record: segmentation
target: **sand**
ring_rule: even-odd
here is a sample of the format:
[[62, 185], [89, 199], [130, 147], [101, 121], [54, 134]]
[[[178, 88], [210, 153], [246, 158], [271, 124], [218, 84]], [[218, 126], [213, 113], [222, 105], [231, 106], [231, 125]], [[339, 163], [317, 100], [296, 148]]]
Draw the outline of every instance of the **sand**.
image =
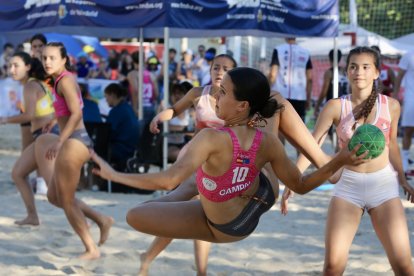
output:
[[[116, 221], [106, 244], [101, 247], [102, 258], [92, 261], [81, 261], [75, 257], [84, 249], [81, 242], [68, 223], [63, 211], [49, 204], [45, 196], [36, 194], [36, 202], [41, 222], [39, 227], [23, 226], [15, 226], [14, 221], [25, 216], [24, 206], [19, 194], [10, 177], [10, 171], [20, 152], [19, 126], [0, 126], [0, 275], [136, 275], [140, 264], [139, 254], [147, 248], [154, 237], [139, 233], [128, 226], [125, 220], [126, 211], [141, 202], [152, 199], [155, 195], [119, 194], [81, 190], [77, 196], [103, 213], [113, 216]], [[280, 214], [279, 205], [275, 205], [270, 211], [263, 216], [257, 229], [251, 236], [242, 241], [229, 244], [214, 244], [211, 249], [208, 270], [208, 275], [320, 275], [323, 266], [324, 250], [324, 231], [326, 215], [331, 193], [330, 189], [314, 191], [304, 196], [298, 196], [291, 200], [289, 215], [284, 217]], [[393, 275], [383, 249], [372, 228], [369, 217], [365, 213], [352, 246], [345, 275]], [[192, 240], [175, 240], [153, 263], [150, 269], [150, 275], [195, 275]], [[408, 221], [412, 249], [414, 237], [414, 206], [402, 198]], [[99, 236], [97, 225], [92, 225], [91, 232], [97, 242]]]

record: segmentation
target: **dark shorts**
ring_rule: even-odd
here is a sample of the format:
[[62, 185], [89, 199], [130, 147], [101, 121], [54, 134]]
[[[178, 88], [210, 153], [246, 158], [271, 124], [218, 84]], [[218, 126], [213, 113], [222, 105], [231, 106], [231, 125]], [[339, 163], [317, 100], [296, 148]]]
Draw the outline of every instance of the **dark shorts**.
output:
[[76, 129], [69, 137], [70, 139], [74, 139], [78, 140], [84, 144], [88, 149], [93, 149], [94, 145], [93, 141], [92, 140], [89, 136], [86, 130], [87, 129]]
[[306, 108], [306, 101], [300, 100], [287, 99], [292, 105], [295, 110], [299, 115], [304, 122], [305, 122]]
[[[40, 128], [32, 132], [32, 136], [34, 139], [35, 140], [40, 136], [45, 133], [42, 132], [42, 128]], [[58, 135], [60, 134], [58, 125], [56, 123], [48, 133], [50, 133]]]
[[245, 197], [249, 197], [250, 199], [249, 203], [245, 207], [239, 215], [234, 219], [228, 223], [224, 224], [215, 224], [209, 220], [209, 224], [218, 230], [226, 234], [233, 236], [240, 236], [238, 237], [246, 236], [252, 233], [256, 228], [259, 222], [260, 216], [267, 211], [273, 206], [275, 202], [275, 198], [273, 190], [270, 182], [266, 176], [262, 172], [259, 175], [259, 187], [256, 192], [255, 196], [242, 196]]

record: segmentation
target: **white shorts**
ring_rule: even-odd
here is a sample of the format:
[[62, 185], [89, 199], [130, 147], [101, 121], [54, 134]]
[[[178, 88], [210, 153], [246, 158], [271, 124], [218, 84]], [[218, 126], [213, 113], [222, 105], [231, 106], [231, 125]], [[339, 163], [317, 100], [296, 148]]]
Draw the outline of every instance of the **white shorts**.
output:
[[402, 109], [401, 122], [401, 126], [404, 127], [414, 127], [414, 94], [412, 97], [406, 96], [408, 97], [404, 97], [403, 105]]
[[343, 199], [363, 209], [369, 210], [376, 207], [389, 200], [399, 197], [399, 185], [397, 175], [397, 173], [389, 163], [386, 167], [378, 171], [370, 173], [361, 173], [345, 169], [343, 171], [340, 179], [334, 188], [333, 196]]

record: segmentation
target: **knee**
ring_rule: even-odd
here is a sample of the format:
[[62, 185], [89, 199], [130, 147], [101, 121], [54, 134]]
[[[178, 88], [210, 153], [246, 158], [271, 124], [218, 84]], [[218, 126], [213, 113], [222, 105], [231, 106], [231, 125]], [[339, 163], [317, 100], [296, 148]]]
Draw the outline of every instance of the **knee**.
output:
[[142, 231], [143, 230], [141, 226], [143, 226], [143, 225], [140, 221], [139, 211], [138, 208], [135, 208], [128, 211], [126, 217], [126, 222], [133, 228], [138, 231]]
[[135, 209], [132, 209], [128, 211], [126, 215], [126, 221], [132, 228], [135, 220], [135, 212], [133, 210]]
[[343, 275], [343, 273], [345, 269], [345, 265], [343, 265], [338, 262], [327, 261], [325, 260], [323, 275], [326, 276], [332, 276]]
[[16, 183], [20, 180], [24, 179], [24, 178], [28, 176], [26, 175], [27, 176], [22, 175], [22, 173], [17, 166], [14, 166], [11, 173], [11, 176], [14, 182]]
[[62, 207], [55, 192], [51, 189], [48, 189], [47, 196], [47, 198], [49, 202], [50, 203], [55, 206], [60, 208]]

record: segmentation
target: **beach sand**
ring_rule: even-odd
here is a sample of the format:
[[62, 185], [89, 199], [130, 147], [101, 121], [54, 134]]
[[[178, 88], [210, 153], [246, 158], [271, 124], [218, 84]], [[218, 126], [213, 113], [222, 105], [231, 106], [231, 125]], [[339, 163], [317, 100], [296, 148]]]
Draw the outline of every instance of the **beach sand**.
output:
[[[0, 275], [136, 275], [140, 264], [139, 254], [147, 249], [154, 237], [139, 233], [128, 226], [125, 220], [126, 212], [132, 207], [144, 201], [152, 199], [155, 195], [119, 194], [109, 194], [104, 192], [80, 191], [77, 196], [98, 210], [114, 217], [115, 222], [108, 240], [101, 248], [102, 256], [99, 260], [89, 261], [80, 261], [76, 257], [83, 249], [81, 242], [70, 226], [62, 210], [49, 204], [45, 196], [36, 194], [36, 202], [41, 222], [39, 227], [17, 226], [13, 222], [26, 216], [23, 203], [10, 176], [11, 169], [20, 152], [20, 135], [18, 126], [0, 126]], [[332, 190], [318, 190], [303, 196], [297, 196], [289, 202], [290, 213], [285, 217], [281, 216], [278, 204], [263, 216], [257, 229], [252, 235], [243, 241], [227, 244], [213, 244], [211, 249], [208, 270], [209, 275], [225, 276], [264, 275], [321, 275], [324, 256], [324, 231], [326, 214]], [[369, 216], [365, 213], [352, 246], [345, 275], [393, 275], [388, 261], [371, 225]], [[195, 275], [192, 240], [175, 240], [153, 263], [150, 269], [150, 275]], [[414, 244], [414, 206], [401, 197], [406, 210], [412, 249]], [[97, 225], [92, 225], [91, 232], [97, 242], [99, 236]], [[290, 148], [290, 154], [294, 154], [294, 150]]]

